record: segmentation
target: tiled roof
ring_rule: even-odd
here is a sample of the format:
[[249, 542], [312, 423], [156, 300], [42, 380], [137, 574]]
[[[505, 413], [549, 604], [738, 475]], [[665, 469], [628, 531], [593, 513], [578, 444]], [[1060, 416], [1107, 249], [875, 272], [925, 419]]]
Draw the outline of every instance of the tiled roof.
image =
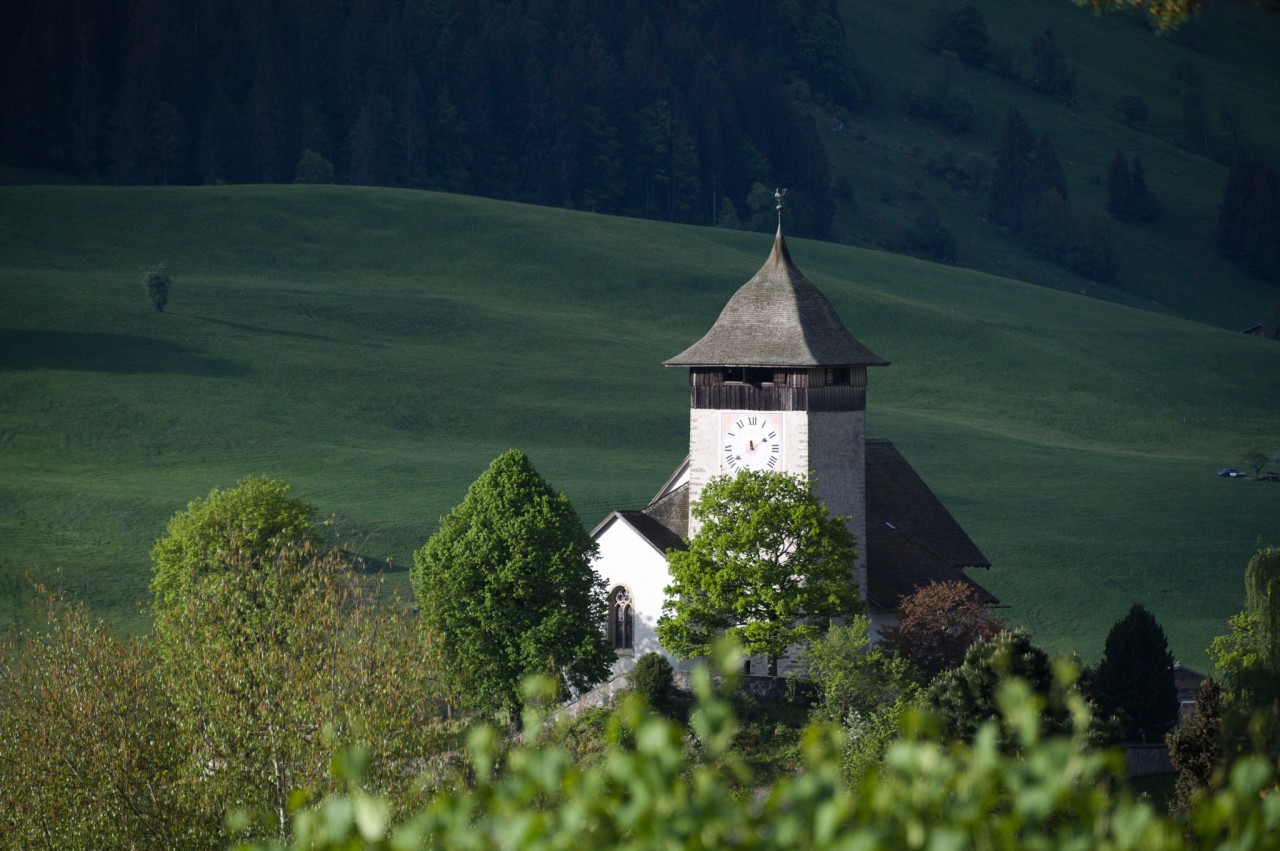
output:
[[681, 550], [688, 549], [685, 541], [676, 533], [659, 521], [642, 511], [624, 510], [615, 513], [630, 525], [658, 551], [664, 553], [672, 549]]
[[999, 601], [959, 568], [966, 567], [989, 567], [990, 563], [955, 519], [890, 441], [870, 437], [866, 442], [867, 541], [868, 596], [875, 605], [888, 610], [896, 609], [901, 599], [919, 588], [936, 581], [960, 581], [975, 588], [984, 603], [991, 604]]
[[770, 256], [758, 272], [730, 298], [713, 327], [697, 342], [665, 363], [670, 367], [721, 366], [791, 367], [836, 366], [882, 366], [888, 363], [852, 337], [828, 300], [793, 264], [779, 228]]

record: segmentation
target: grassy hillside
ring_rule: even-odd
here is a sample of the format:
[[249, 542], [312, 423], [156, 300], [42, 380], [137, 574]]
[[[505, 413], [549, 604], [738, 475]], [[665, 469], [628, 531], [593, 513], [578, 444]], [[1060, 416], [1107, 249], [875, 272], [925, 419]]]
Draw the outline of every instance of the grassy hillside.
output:
[[[543, 474], [569, 495], [590, 527], [611, 508], [643, 505], [687, 450], [685, 375], [660, 365], [707, 329], [726, 300], [765, 260], [770, 240], [760, 235], [663, 225], [427, 193], [328, 187], [153, 188], [13, 187], [0, 190], [0, 530], [0, 623], [21, 621], [22, 575], [30, 572], [132, 629], [142, 629], [151, 542], [186, 501], [254, 473], [283, 477], [335, 518], [346, 539], [367, 556], [387, 560], [400, 587], [412, 554], [493, 456], [513, 446], [525, 449]], [[1199, 664], [1209, 638], [1241, 603], [1243, 566], [1256, 541], [1280, 541], [1280, 486], [1214, 477], [1252, 444], [1280, 452], [1280, 406], [1269, 389], [1280, 369], [1280, 345], [1176, 318], [884, 253], [797, 240], [791, 254], [831, 298], [855, 335], [894, 364], [870, 376], [868, 432], [894, 440], [996, 564], [980, 577], [1043, 642], [1097, 656], [1108, 627], [1139, 600], [1167, 626], [1178, 657]], [[142, 289], [139, 267], [167, 262], [175, 281], [167, 312], [153, 312]]]
[[[1228, 166], [1182, 146], [1185, 136], [1180, 95], [1170, 76], [1179, 63], [1192, 61], [1207, 79], [1207, 111], [1215, 133], [1221, 107], [1230, 107], [1241, 117], [1246, 145], [1277, 168], [1280, 161], [1280, 15], [1251, 3], [1222, 0], [1208, 3], [1202, 15], [1167, 36], [1154, 32], [1127, 14], [1096, 15], [1065, 0], [971, 0], [984, 16], [993, 42], [1011, 47], [1025, 71], [1030, 69], [1029, 41], [1050, 27], [1078, 79], [1076, 103], [1065, 105], [984, 69], [965, 68], [956, 88], [968, 92], [977, 108], [974, 131], [962, 135], [906, 113], [906, 92], [923, 79], [934, 57], [924, 39], [942, 12], [966, 3], [929, 0], [871, 3], [844, 0], [841, 6], [855, 57], [879, 80], [880, 94], [876, 106], [837, 122], [824, 115], [821, 121], [836, 171], [855, 195], [841, 210], [837, 239], [851, 244], [894, 247], [926, 198], [935, 200], [960, 244], [960, 265], [1238, 330], [1259, 322], [1269, 302], [1280, 300], [1280, 288], [1253, 280], [1214, 253], [1214, 230]], [[1155, 224], [1114, 224], [1124, 258], [1114, 286], [1099, 285], [1036, 256], [987, 218], [988, 187], [956, 187], [928, 171], [927, 163], [951, 152], [960, 161], [976, 156], [991, 163], [1008, 108], [1021, 110], [1037, 133], [1048, 132], [1060, 157], [1073, 203], [1103, 208], [1107, 200], [1103, 182], [1115, 151], [1142, 158], [1150, 188], [1163, 204], [1165, 217]], [[1152, 113], [1146, 123], [1127, 127], [1113, 107], [1125, 95], [1141, 95]]]

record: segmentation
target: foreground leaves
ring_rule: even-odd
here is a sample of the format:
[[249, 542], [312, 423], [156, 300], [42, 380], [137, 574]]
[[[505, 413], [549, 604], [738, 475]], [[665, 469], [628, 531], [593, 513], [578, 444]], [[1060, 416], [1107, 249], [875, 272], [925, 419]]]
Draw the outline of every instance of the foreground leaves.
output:
[[[904, 736], [889, 747], [884, 771], [849, 787], [840, 782], [840, 733], [830, 726], [813, 726], [804, 735], [804, 771], [750, 795], [751, 775], [728, 749], [737, 721], [705, 669], [696, 678], [697, 707], [691, 725], [704, 757], [694, 764], [681, 727], [647, 712], [637, 699], [620, 708], [605, 760], [588, 769], [579, 768], [564, 750], [531, 741], [513, 750], [501, 770], [495, 765], [496, 732], [483, 727], [468, 742], [475, 784], [438, 793], [419, 813], [397, 827], [380, 820], [377, 801], [357, 789], [296, 814], [293, 849], [665, 848], [1054, 849], [1098, 849], [1273, 848], [1280, 825], [1280, 796], [1264, 794], [1275, 786], [1274, 766], [1255, 756], [1238, 762], [1225, 789], [1198, 801], [1187, 824], [1172, 820], [1126, 790], [1121, 753], [1088, 750], [1089, 711], [1082, 700], [1070, 697], [1072, 725], [1067, 735], [1044, 736], [1038, 697], [1021, 681], [1005, 682], [998, 693], [999, 717], [981, 728], [972, 745], [946, 743], [933, 734], [926, 718], [910, 719]], [[1012, 757], [1000, 746], [1000, 726], [1019, 737], [1021, 756]], [[742, 657], [721, 651], [722, 671], [740, 667]]]

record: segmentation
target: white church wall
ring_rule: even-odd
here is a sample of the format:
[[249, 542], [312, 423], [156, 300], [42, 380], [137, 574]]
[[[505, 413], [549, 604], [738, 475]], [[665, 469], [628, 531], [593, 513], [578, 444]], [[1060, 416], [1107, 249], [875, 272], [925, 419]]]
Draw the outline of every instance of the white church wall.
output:
[[594, 564], [596, 570], [604, 580], [607, 594], [620, 585], [625, 587], [631, 595], [635, 619], [633, 650], [620, 652], [613, 669], [613, 675], [626, 672], [634, 666], [636, 658], [649, 652], [660, 652], [670, 657], [660, 645], [656, 633], [656, 622], [661, 613], [664, 600], [664, 589], [670, 582], [665, 555], [659, 552], [621, 517], [615, 517], [596, 536], [599, 554]]

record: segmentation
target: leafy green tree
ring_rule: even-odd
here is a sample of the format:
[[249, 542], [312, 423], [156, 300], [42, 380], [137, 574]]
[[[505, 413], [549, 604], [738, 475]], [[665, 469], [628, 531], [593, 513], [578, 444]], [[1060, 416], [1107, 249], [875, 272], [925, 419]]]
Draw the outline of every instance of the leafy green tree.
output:
[[993, 616], [970, 585], [956, 581], [932, 583], [916, 590], [901, 601], [899, 623], [882, 632], [882, 645], [886, 651], [901, 656], [917, 668], [929, 679], [962, 664], [969, 649], [976, 641], [995, 637], [1005, 626], [1004, 620]]
[[743, 471], [734, 477], [715, 477], [708, 484], [690, 512], [700, 526], [686, 550], [669, 552], [668, 563], [672, 580], [657, 628], [659, 638], [670, 651], [686, 658], [708, 653], [715, 638], [725, 632], [740, 642], [748, 653], [780, 657], [791, 645], [804, 644], [822, 634], [834, 618], [848, 618], [862, 610], [855, 574], [856, 548], [843, 517], [832, 517], [804, 477], [783, 473]]
[[920, 694], [921, 673], [904, 658], [870, 646], [869, 633], [870, 621], [865, 615], [857, 615], [846, 626], [834, 626], [824, 635], [807, 646], [804, 659], [808, 675], [817, 685], [819, 696], [812, 713], [816, 720], [840, 725], [845, 735], [842, 774], [847, 782], [854, 783], [867, 774], [880, 771], [889, 743], [897, 737], [907, 712], [916, 707]]
[[321, 154], [313, 150], [308, 149], [303, 151], [295, 169], [294, 182], [300, 184], [325, 184], [333, 182], [334, 171], [332, 163]]
[[197, 578], [234, 569], [256, 569], [270, 565], [275, 554], [285, 550], [298, 551], [301, 545], [319, 543], [320, 537], [313, 524], [315, 507], [307, 501], [289, 496], [290, 487], [287, 483], [265, 477], [249, 477], [228, 490], [213, 489], [206, 498], [194, 500], [170, 519], [165, 533], [152, 548], [153, 572], [151, 587], [154, 608], [158, 611], [173, 606]]
[[[1087, 700], [1089, 684], [1081, 679], [1064, 684], [1054, 669], [1063, 665], [1078, 670], [1079, 666], [1070, 660], [1055, 661], [1032, 642], [1024, 629], [1014, 629], [973, 643], [960, 666], [944, 672], [931, 683], [924, 695], [925, 706], [940, 718], [944, 734], [970, 743], [987, 722], [998, 717], [998, 694], [1002, 683], [1017, 679], [1024, 682], [1043, 708], [1040, 719], [1044, 735], [1060, 734], [1072, 728], [1073, 721], [1070, 707], [1074, 699]], [[1118, 725], [1094, 716], [1087, 741], [1092, 746], [1116, 743], [1119, 738]], [[1004, 729], [1001, 738], [1006, 747], [1017, 747], [1017, 731]]]
[[143, 269], [143, 277], [144, 287], [151, 302], [157, 312], [162, 312], [168, 301], [171, 277], [164, 264]]
[[193, 818], [177, 784], [182, 757], [175, 738], [175, 719], [160, 684], [148, 642], [135, 638], [115, 638], [104, 624], [93, 621], [84, 608], [48, 601], [47, 630], [29, 634], [16, 644], [0, 644], [0, 838], [4, 848], [55, 848], [64, 849], [209, 847], [218, 843], [215, 830]]
[[[397, 822], [379, 797], [359, 788], [359, 772], [347, 772], [351, 790], [298, 811], [291, 848], [312, 851], [411, 851], [428, 848], [717, 848], [780, 849], [897, 848], [1018, 849], [1086, 848], [1110, 851], [1184, 851], [1215, 848], [1252, 851], [1272, 848], [1280, 813], [1274, 765], [1259, 756], [1244, 760], [1221, 788], [1200, 799], [1186, 821], [1174, 820], [1128, 789], [1121, 756], [1089, 748], [1089, 710], [1063, 675], [1054, 688], [1065, 696], [1071, 722], [1063, 735], [1044, 735], [1036, 692], [1020, 681], [1004, 682], [997, 691], [995, 714], [970, 745], [941, 741], [916, 720], [913, 734], [890, 745], [883, 771], [849, 786], [840, 781], [842, 737], [830, 727], [814, 727], [804, 741], [804, 770], [780, 778], [762, 795], [743, 793], [760, 785], [757, 775], [732, 749], [738, 722], [731, 705], [716, 693], [706, 669], [695, 677], [696, 707], [690, 721], [698, 748], [688, 748], [685, 728], [646, 711], [639, 698], [623, 703], [601, 759], [583, 767], [566, 748], [541, 740], [535, 717], [525, 726], [534, 733], [502, 759], [498, 732], [484, 727], [472, 733], [467, 750], [472, 781], [440, 789], [413, 818]], [[1014, 730], [1019, 756], [1000, 751], [997, 731]], [[338, 766], [360, 765], [360, 759], [339, 759]], [[727, 674], [739, 659], [727, 659], [723, 669]]]
[[376, 758], [376, 770], [367, 777], [369, 787], [401, 809], [419, 795], [441, 754], [455, 744], [445, 719], [452, 697], [443, 662], [442, 646], [398, 600], [380, 600], [378, 585], [358, 575], [343, 552], [320, 552], [307, 543], [284, 544], [267, 555], [226, 542], [226, 571], [202, 574], [185, 585], [172, 603], [158, 609], [156, 653], [176, 746], [183, 757], [179, 770], [183, 801], [194, 811], [194, 821], [221, 832], [228, 812], [241, 812], [248, 835], [288, 838], [293, 803], [336, 791], [328, 766], [334, 751], [357, 747]]
[[564, 687], [583, 691], [606, 678], [615, 657], [603, 631], [606, 589], [591, 563], [597, 549], [566, 496], [553, 490], [522, 452], [513, 449], [493, 461], [488, 469], [469, 487], [465, 499], [441, 520], [439, 530], [415, 554], [410, 579], [419, 609], [426, 624], [445, 639], [451, 661], [460, 673], [460, 685], [472, 708], [488, 710], [516, 709], [521, 704], [520, 681], [530, 673], [547, 673]]
[[1140, 605], [1134, 604], [1126, 616], [1114, 625], [1107, 636], [1103, 656], [1097, 668], [1097, 685], [1104, 711], [1121, 714], [1127, 723], [1126, 735], [1130, 740], [1160, 741], [1177, 721], [1180, 706], [1174, 680], [1173, 661], [1164, 631], [1152, 615]]
[[1248, 707], [1267, 706], [1280, 698], [1280, 548], [1269, 547], [1260, 549], [1251, 557], [1245, 572], [1246, 600], [1244, 610], [1230, 619], [1228, 633], [1215, 638], [1209, 651], [1214, 668], [1238, 704]]

